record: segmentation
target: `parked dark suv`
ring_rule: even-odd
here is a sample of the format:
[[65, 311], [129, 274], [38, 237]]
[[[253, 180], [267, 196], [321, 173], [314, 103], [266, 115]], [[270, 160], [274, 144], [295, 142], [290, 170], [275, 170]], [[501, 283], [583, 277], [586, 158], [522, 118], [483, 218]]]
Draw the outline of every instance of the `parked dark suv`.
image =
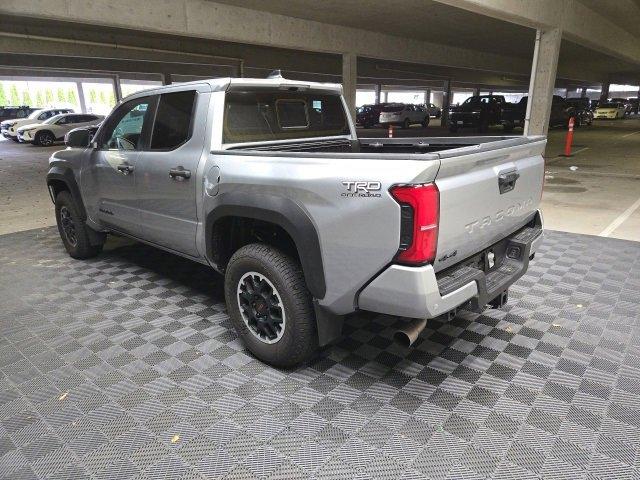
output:
[[382, 108], [389, 104], [385, 103], [382, 103], [380, 104], [369, 104], [358, 107], [356, 114], [356, 124], [364, 127], [365, 128], [370, 128], [378, 124], [380, 115]]
[[32, 113], [35, 109], [25, 105], [23, 106], [0, 106], [0, 122], [6, 120], [11, 120], [19, 118], [25, 118]]
[[500, 95], [483, 95], [468, 97], [461, 105], [450, 108], [449, 123], [449, 131], [456, 132], [459, 128], [468, 127], [473, 127], [477, 128], [479, 132], [485, 132], [489, 126], [500, 124], [502, 106], [506, 103], [504, 97]]

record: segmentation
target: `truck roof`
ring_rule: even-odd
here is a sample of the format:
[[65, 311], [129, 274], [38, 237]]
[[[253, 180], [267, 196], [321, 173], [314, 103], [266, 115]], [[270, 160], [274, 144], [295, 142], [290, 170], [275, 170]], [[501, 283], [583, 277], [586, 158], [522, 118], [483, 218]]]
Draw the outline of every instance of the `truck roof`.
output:
[[286, 79], [281, 77], [269, 78], [248, 78], [222, 77], [167, 85], [139, 91], [132, 94], [126, 97], [127, 99], [145, 95], [161, 93], [166, 90], [169, 91], [177, 87], [181, 87], [187, 85], [201, 85], [205, 84], [209, 85], [212, 91], [224, 91], [236, 87], [268, 87], [290, 89], [303, 89], [324, 90], [334, 92], [338, 94], [342, 94], [342, 85], [335, 83], [313, 82]]

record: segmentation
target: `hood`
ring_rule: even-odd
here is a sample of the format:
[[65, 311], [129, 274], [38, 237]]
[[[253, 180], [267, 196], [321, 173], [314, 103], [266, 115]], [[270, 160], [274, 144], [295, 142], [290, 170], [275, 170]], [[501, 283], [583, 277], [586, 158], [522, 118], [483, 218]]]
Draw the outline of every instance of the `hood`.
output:
[[21, 127], [17, 130], [25, 130], [38, 127], [42, 125], [41, 123], [31, 123], [33, 124], [28, 124], [20, 126]]

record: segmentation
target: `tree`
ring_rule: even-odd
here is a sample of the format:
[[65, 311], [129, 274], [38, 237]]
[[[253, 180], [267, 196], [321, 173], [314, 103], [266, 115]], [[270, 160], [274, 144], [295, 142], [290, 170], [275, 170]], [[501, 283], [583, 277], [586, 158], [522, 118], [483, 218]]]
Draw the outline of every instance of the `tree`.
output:
[[53, 105], [54, 101], [53, 92], [51, 88], [46, 88], [45, 93], [45, 101], [47, 105]]
[[63, 88], [59, 87], [57, 91], [57, 99], [60, 104], [62, 104], [66, 102], [66, 100]]
[[10, 88], [10, 101], [12, 105], [19, 105], [20, 101], [17, 88], [15, 84], [12, 84]]
[[89, 99], [91, 104], [93, 104], [97, 103], [97, 95], [96, 90], [92, 88], [92, 89], [89, 90]]
[[99, 102], [102, 104], [107, 104], [107, 99], [104, 91], [101, 90], [99, 93]]
[[22, 92], [22, 98], [23, 102], [21, 102], [25, 105], [31, 106], [32, 104], [32, 100], [30, 96], [30, 94], [28, 90], [26, 90]]
[[36, 95], [36, 106], [39, 107], [44, 107], [45, 105], [44, 99], [42, 93], [39, 89]]
[[0, 106], [3, 106], [7, 104], [7, 100], [6, 95], [4, 88], [4, 86], [1, 82], [0, 85]]
[[116, 101], [115, 94], [112, 90], [109, 95], [109, 106], [111, 106], [115, 105]]
[[67, 100], [69, 104], [76, 106], [78, 104], [75, 91], [73, 88], [69, 88], [67, 96]]

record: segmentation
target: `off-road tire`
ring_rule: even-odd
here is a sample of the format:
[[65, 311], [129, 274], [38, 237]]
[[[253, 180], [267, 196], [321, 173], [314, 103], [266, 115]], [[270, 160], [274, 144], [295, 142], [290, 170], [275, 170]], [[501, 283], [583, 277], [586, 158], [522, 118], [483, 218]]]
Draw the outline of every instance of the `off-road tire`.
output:
[[[238, 249], [229, 260], [225, 273], [225, 297], [228, 311], [233, 325], [249, 350], [259, 359], [271, 365], [279, 367], [290, 367], [298, 365], [310, 359], [318, 349], [318, 340], [316, 322], [311, 295], [307, 288], [302, 269], [298, 262], [288, 255], [269, 245], [255, 242]], [[244, 275], [249, 272], [256, 272], [270, 281], [276, 289], [286, 317], [284, 332], [278, 342], [269, 344], [262, 341], [250, 330], [241, 313], [238, 298], [238, 286]]]
[[[59, 233], [64, 246], [70, 256], [77, 259], [85, 259], [93, 257], [99, 254], [102, 250], [104, 244], [93, 245], [90, 241], [89, 228], [80, 216], [78, 207], [71, 194], [67, 191], [62, 191], [56, 196], [55, 207], [55, 213]], [[75, 244], [70, 238], [63, 225], [63, 217], [69, 218], [73, 224], [74, 232]]]

